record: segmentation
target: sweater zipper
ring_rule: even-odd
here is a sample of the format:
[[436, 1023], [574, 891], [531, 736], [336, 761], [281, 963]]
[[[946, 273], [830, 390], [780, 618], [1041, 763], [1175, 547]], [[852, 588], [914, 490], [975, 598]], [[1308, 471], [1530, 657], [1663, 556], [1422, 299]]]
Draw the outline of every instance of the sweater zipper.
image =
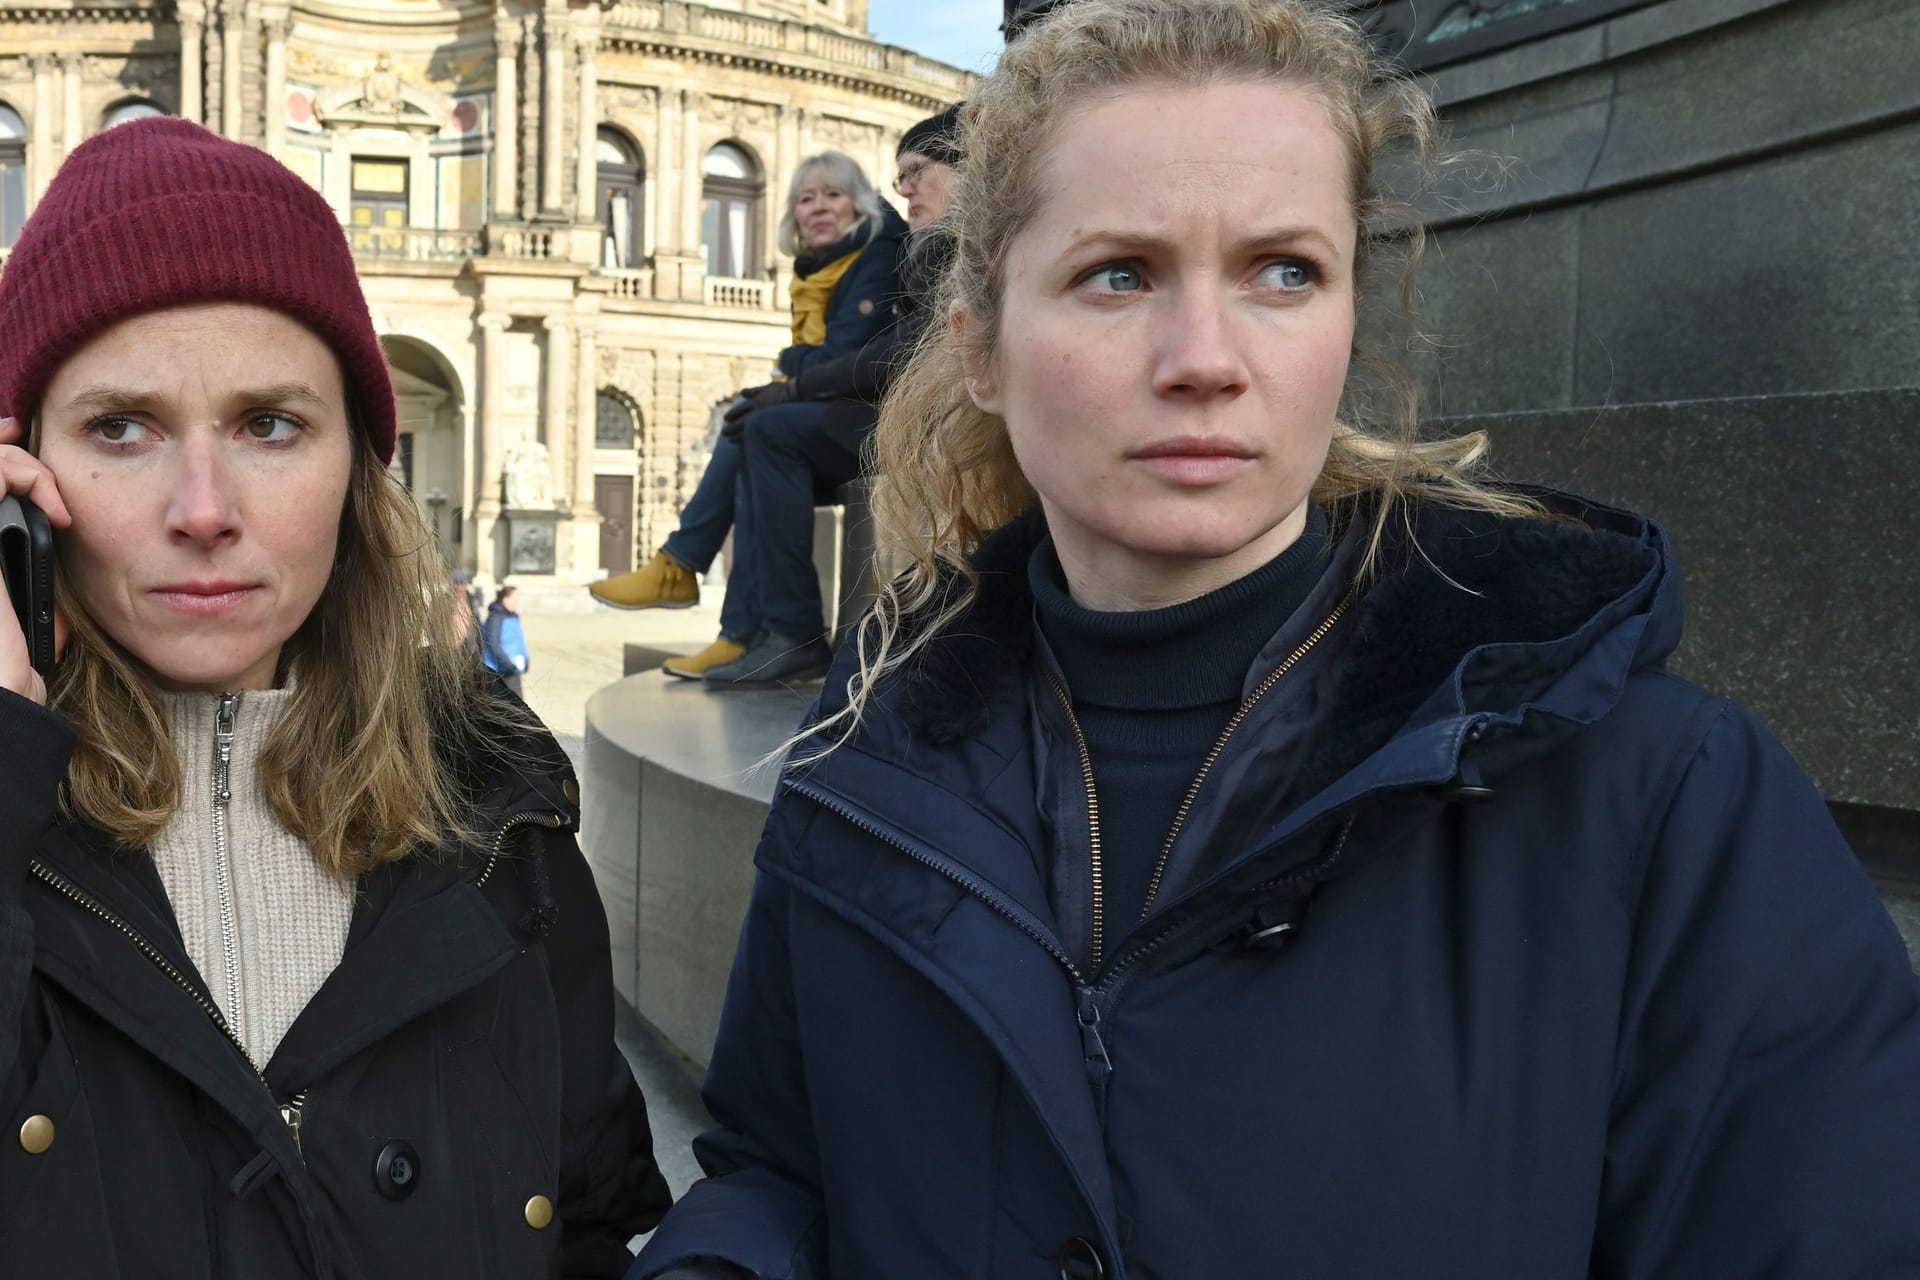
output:
[[[1347, 610], [1355, 595], [1351, 589], [1331, 613], [1244, 699], [1210, 749], [1183, 798], [1159, 852], [1139, 918], [1144, 921], [1155, 902], [1176, 841], [1208, 776], [1228, 743], [1255, 705], [1325, 637]], [[1089, 953], [1090, 967], [1097, 971], [1102, 964], [1104, 936], [1104, 871], [1097, 790], [1088, 745], [1063, 680], [1050, 666], [1046, 672], [1049, 684], [1069, 723], [1078, 751], [1087, 800], [1092, 916]]]
[[212, 819], [217, 906], [222, 953], [225, 967], [226, 1010], [236, 1038], [244, 1043], [245, 1024], [242, 1012], [238, 956], [237, 919], [233, 900], [231, 856], [228, 821], [231, 796], [230, 773], [239, 694], [221, 693], [216, 708], [215, 751], [211, 785]]

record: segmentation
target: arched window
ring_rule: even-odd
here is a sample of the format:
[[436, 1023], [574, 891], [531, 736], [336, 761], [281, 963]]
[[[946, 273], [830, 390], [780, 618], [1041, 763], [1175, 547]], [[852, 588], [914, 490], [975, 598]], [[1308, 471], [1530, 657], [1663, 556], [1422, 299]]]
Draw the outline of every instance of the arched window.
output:
[[721, 143], [708, 150], [703, 165], [702, 242], [709, 276], [746, 278], [758, 272], [757, 229], [761, 220], [759, 210], [764, 188], [758, 166], [747, 152], [733, 143]]
[[626, 403], [618, 397], [602, 392], [596, 398], [596, 447], [610, 449], [633, 449], [636, 441], [636, 422], [632, 411]]
[[26, 204], [26, 149], [27, 133], [21, 117], [10, 107], [0, 103], [0, 247], [12, 247], [25, 220]]
[[133, 120], [168, 114], [159, 105], [144, 99], [128, 99], [117, 103], [106, 112], [103, 118], [103, 129], [109, 129]]
[[598, 128], [596, 149], [599, 191], [598, 215], [602, 228], [601, 266], [612, 268], [625, 268], [639, 265], [642, 255], [641, 216], [641, 187], [644, 177], [644, 168], [638, 152], [620, 131], [605, 126]]

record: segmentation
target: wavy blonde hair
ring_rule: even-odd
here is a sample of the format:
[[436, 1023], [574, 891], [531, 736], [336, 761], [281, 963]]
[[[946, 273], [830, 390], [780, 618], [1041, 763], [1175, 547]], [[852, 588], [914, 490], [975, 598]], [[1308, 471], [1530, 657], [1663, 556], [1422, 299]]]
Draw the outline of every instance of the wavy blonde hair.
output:
[[[352, 472], [332, 574], [314, 611], [282, 650], [277, 682], [295, 685], [290, 704], [269, 735], [258, 765], [266, 793], [280, 823], [306, 843], [319, 863], [343, 882], [422, 847], [443, 849], [474, 834], [453, 759], [463, 738], [498, 739], [538, 727], [524, 708], [497, 697], [460, 634], [457, 608], [430, 534], [409, 497], [355, 430]], [[64, 801], [70, 814], [101, 829], [124, 851], [148, 849], [183, 801], [180, 773], [166, 718], [149, 674], [88, 615], [64, 580], [55, 592], [71, 626], [69, 642], [49, 681], [49, 703], [73, 725], [77, 740], [67, 773]]]
[[[1391, 149], [1409, 152], [1423, 177], [1437, 164], [1439, 130], [1430, 100], [1411, 81], [1378, 62], [1363, 31], [1327, 0], [1073, 0], [1010, 46], [971, 98], [961, 120], [961, 146], [966, 156], [945, 221], [956, 245], [932, 315], [965, 314], [964, 336], [937, 320], [929, 325], [883, 403], [868, 460], [875, 480], [876, 578], [904, 560], [908, 567], [885, 587], [857, 633], [858, 670], [848, 683], [848, 703], [803, 734], [820, 748], [790, 756], [796, 766], [817, 758], [853, 734], [878, 684], [904, 667], [972, 604], [979, 587], [968, 560], [987, 533], [1035, 506], [1038, 498], [1018, 466], [1003, 420], [974, 406], [966, 390], [967, 364], [990, 368], [996, 354], [1007, 251], [1045, 199], [1045, 163], [1065, 113], [1091, 94], [1142, 84], [1276, 83], [1303, 88], [1319, 100], [1348, 149], [1351, 204], [1361, 230], [1355, 267], [1363, 316], [1378, 313], [1411, 329], [1412, 280], [1423, 243], [1419, 220], [1376, 181], [1376, 166]], [[1396, 359], [1356, 342], [1345, 399], [1313, 497], [1344, 523], [1365, 507], [1372, 525], [1360, 572], [1373, 573], [1388, 520], [1406, 518], [1409, 498], [1517, 515], [1538, 515], [1537, 504], [1482, 483], [1478, 470], [1488, 445], [1483, 433], [1423, 441], [1417, 386]], [[1367, 284], [1399, 272], [1398, 288]]]

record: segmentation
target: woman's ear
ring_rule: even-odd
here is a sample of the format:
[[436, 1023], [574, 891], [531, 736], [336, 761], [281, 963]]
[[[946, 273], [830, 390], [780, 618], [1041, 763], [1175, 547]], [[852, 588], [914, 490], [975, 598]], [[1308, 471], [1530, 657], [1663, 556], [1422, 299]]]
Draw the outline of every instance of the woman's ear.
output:
[[956, 306], [949, 312], [949, 323], [962, 368], [964, 384], [972, 403], [983, 412], [1000, 415], [1000, 390], [992, 373], [990, 356], [982, 347], [969, 341], [967, 313], [963, 307]]

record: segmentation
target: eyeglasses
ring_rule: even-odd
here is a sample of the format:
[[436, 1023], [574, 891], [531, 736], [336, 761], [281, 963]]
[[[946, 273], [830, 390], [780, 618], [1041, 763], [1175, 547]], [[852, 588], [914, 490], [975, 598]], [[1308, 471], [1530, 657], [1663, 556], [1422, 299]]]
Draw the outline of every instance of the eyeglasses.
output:
[[904, 195], [909, 187], [916, 187], [922, 176], [936, 162], [925, 160], [900, 168], [894, 187], [896, 193]]

